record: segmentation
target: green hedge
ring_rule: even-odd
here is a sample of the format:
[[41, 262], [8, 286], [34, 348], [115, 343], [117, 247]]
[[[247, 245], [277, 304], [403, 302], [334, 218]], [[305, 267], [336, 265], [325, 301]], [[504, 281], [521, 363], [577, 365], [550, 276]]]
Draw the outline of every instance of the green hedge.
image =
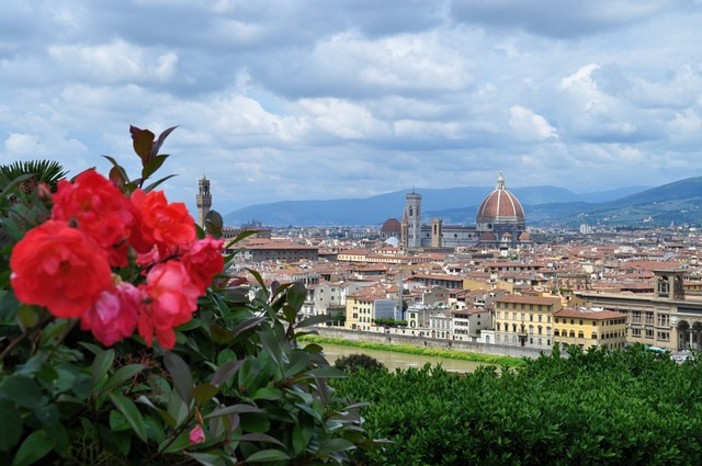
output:
[[432, 348], [426, 348], [409, 345], [397, 344], [387, 344], [349, 340], [311, 335], [306, 335], [300, 338], [305, 341], [316, 343], [321, 345], [328, 344], [358, 348], [418, 355], [442, 358], [486, 363], [499, 365], [512, 366], [521, 366], [525, 364], [523, 359], [507, 356], [476, 353], [467, 352], [459, 350], [452, 350]]
[[556, 354], [525, 362], [525, 366], [511, 371], [500, 371], [491, 366], [480, 367], [473, 373], [462, 376], [447, 372], [438, 367], [384, 373], [360, 371], [345, 379], [333, 382], [338, 394], [364, 400], [371, 405], [364, 410], [365, 426], [373, 438], [386, 438], [393, 441], [381, 450], [355, 459], [358, 463], [373, 465], [441, 465], [470, 464], [569, 465], [573, 464], [624, 465], [702, 465], [702, 366], [690, 362], [681, 365], [645, 352], [641, 346], [625, 351], [596, 350], [585, 354], [572, 348], [567, 359]]

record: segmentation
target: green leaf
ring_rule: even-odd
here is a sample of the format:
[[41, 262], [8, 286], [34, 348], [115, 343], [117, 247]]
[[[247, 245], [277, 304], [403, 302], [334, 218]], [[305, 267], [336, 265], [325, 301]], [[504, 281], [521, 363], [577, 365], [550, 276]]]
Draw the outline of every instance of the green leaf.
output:
[[205, 419], [209, 419], [223, 416], [232, 414], [253, 413], [264, 413], [261, 409], [255, 406], [243, 404], [238, 404], [230, 406], [215, 409], [209, 414], [203, 417]]
[[332, 320], [331, 316], [320, 314], [322, 315], [317, 315], [304, 319], [296, 325], [296, 328], [301, 328], [319, 324], [322, 323], [329, 322]]
[[267, 319], [263, 316], [258, 317], [253, 317], [245, 320], [236, 326], [231, 332], [232, 336], [235, 338], [241, 333], [247, 330], [254, 328]]
[[333, 367], [321, 367], [319, 368], [313, 369], [307, 372], [307, 376], [326, 378], [345, 378], [346, 374], [342, 371]]
[[153, 145], [151, 155], [153, 156], [157, 155], [166, 139], [171, 133], [173, 131], [179, 126], [177, 124], [176, 126], [170, 127], [162, 132], [159, 136], [157, 140]]
[[234, 337], [230, 331], [221, 325], [214, 322], [210, 327], [210, 332], [211, 338], [213, 342], [219, 345], [227, 345], [233, 341]]
[[110, 439], [115, 445], [121, 454], [126, 457], [131, 449], [133, 435], [127, 430], [124, 431], [114, 431], [110, 433]]
[[46, 398], [42, 396], [42, 391], [36, 380], [21, 376], [14, 375], [7, 378], [0, 383], [0, 397], [28, 409], [33, 409], [37, 408], [46, 402]]
[[224, 223], [222, 216], [217, 211], [211, 210], [207, 214], [205, 220], [206, 231], [215, 238], [221, 238], [222, 234]]
[[35, 326], [38, 322], [39, 318], [37, 311], [33, 306], [21, 305], [17, 312], [17, 317], [23, 327], [27, 328], [31, 328]]
[[54, 439], [49, 436], [44, 430], [38, 430], [29, 435], [22, 444], [18, 450], [12, 463], [12, 466], [26, 466], [34, 463], [50, 452], [54, 445]]
[[101, 390], [105, 391], [109, 391], [114, 389], [121, 385], [128, 380], [132, 379], [141, 372], [142, 372], [145, 366], [140, 364], [129, 364], [121, 367], [109, 378]]
[[227, 464], [224, 458], [221, 456], [209, 453], [186, 453], [186, 454], [194, 459], [201, 464], [205, 466], [223, 466]]
[[142, 179], [147, 179], [160, 168], [168, 157], [168, 155], [152, 155], [148, 163], [143, 167], [142, 172]]
[[243, 413], [240, 415], [241, 419], [241, 426], [246, 432], [263, 433], [269, 431], [271, 426], [270, 420], [266, 414], [256, 413]]
[[299, 312], [302, 307], [307, 296], [307, 290], [302, 282], [296, 282], [287, 290], [287, 301], [295, 310]]
[[289, 363], [284, 372], [284, 377], [291, 377], [303, 370], [308, 366], [310, 362], [310, 358], [308, 354], [302, 350], [296, 349], [291, 352], [289, 359]]
[[19, 301], [16, 297], [12, 289], [8, 289], [5, 293], [0, 300], [0, 320], [10, 322], [14, 320], [17, 310], [20, 305]]
[[323, 442], [319, 449], [319, 453], [327, 453], [343, 451], [347, 451], [355, 448], [354, 444], [347, 440], [342, 438], [334, 438]]
[[223, 364], [219, 367], [215, 373], [211, 382], [214, 386], [219, 386], [226, 381], [231, 377], [236, 374], [244, 363], [244, 360], [238, 360], [236, 361], [230, 361]]
[[149, 192], [153, 190], [161, 184], [166, 181], [176, 176], [178, 176], [174, 174], [171, 174], [156, 181], [150, 184], [142, 190], [146, 191], [144, 192]]
[[120, 411], [115, 410], [111, 410], [109, 416], [109, 422], [110, 430], [115, 432], [122, 431], [130, 430], [131, 427], [124, 416]]
[[188, 417], [190, 410], [189, 405], [185, 404], [179, 395], [176, 390], [172, 390], [169, 397], [168, 404], [167, 413], [169, 417], [173, 419], [175, 423], [175, 427], [179, 427]]
[[276, 337], [272, 330], [273, 329], [265, 328], [257, 332], [262, 343], [263, 347], [270, 357], [278, 365], [280, 365], [283, 356], [283, 352], [279, 341]]
[[235, 439], [240, 442], [261, 442], [272, 443], [280, 446], [285, 447], [284, 443], [268, 434], [262, 433], [248, 433], [241, 436]]
[[246, 458], [246, 463], [265, 463], [270, 462], [285, 461], [290, 459], [289, 455], [282, 451], [273, 449], [269, 449], [265, 450], [262, 450], [255, 453]]
[[181, 453], [185, 450], [191, 447], [189, 440], [189, 433], [186, 429], [185, 431], [181, 432], [175, 440], [171, 442], [171, 438], [168, 438], [162, 442], [159, 446], [159, 452], [164, 453]]
[[6, 451], [13, 447], [20, 439], [22, 432], [22, 422], [19, 410], [10, 401], [0, 400], [0, 451]]
[[296, 321], [297, 317], [297, 312], [293, 307], [288, 304], [287, 304], [283, 306], [283, 314], [285, 321], [289, 323], [293, 323]]
[[190, 406], [193, 398], [193, 391], [194, 387], [192, 375], [190, 370], [186, 363], [179, 356], [170, 351], [165, 354], [164, 359], [165, 365], [172, 377], [175, 389], [187, 406]]
[[256, 391], [252, 397], [253, 400], [266, 400], [273, 401], [282, 399], [283, 395], [281, 391], [275, 388], [271, 387], [262, 387]]
[[296, 455], [298, 455], [304, 451], [311, 438], [312, 434], [312, 429], [309, 424], [304, 422], [309, 418], [304, 418], [300, 417], [293, 430], [292, 437], [293, 450]]
[[110, 349], [111, 350], [105, 350], [98, 354], [96, 356], [90, 369], [91, 377], [92, 384], [95, 385], [105, 376], [111, 367], [114, 360], [115, 354], [114, 350]]
[[135, 404], [129, 399], [120, 393], [115, 392], [110, 394], [110, 398], [114, 404], [124, 416], [127, 421], [132, 428], [132, 429], [143, 442], [147, 442], [146, 432], [142, 416]]
[[18, 375], [22, 376], [31, 377], [38, 373], [42, 368], [48, 357], [47, 353], [42, 352], [31, 357], [23, 364], [16, 367], [13, 375]]
[[211, 400], [219, 392], [219, 388], [211, 384], [206, 383], [196, 386], [193, 392], [193, 396], [196, 404], [198, 405], [202, 405]]
[[256, 230], [245, 230], [240, 233], [232, 240], [225, 244], [225, 249], [230, 249], [237, 243], [248, 237], [258, 233]]
[[60, 417], [60, 413], [58, 407], [53, 403], [51, 404], [44, 405], [35, 409], [34, 412], [35, 417], [41, 422], [42, 426], [48, 429], [52, 427], [59, 422]]

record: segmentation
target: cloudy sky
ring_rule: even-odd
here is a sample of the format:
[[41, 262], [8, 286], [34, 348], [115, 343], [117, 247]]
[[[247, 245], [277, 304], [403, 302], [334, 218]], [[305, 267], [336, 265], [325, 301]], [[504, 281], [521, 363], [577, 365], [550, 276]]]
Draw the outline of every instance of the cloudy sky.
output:
[[702, 174], [702, 4], [699, 0], [127, 0], [2, 0], [0, 7], [0, 163], [41, 158], [58, 160], [74, 173], [93, 165], [106, 172], [105, 154], [116, 156], [134, 175], [138, 169], [128, 129], [130, 124], [158, 132], [178, 124], [162, 151], [172, 155], [162, 173], [179, 175], [166, 185], [167, 197], [194, 206], [197, 179], [206, 174], [212, 181], [215, 208], [224, 213], [249, 205], [280, 200], [361, 197], [413, 187], [493, 186], [499, 170], [504, 172], [508, 187], [550, 184], [583, 192], [635, 185], [653, 186]]

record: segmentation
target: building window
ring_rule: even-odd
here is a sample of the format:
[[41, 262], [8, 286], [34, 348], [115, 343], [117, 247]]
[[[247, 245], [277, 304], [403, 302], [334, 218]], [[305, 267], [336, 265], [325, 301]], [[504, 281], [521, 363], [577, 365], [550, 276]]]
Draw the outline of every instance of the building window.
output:
[[559, 337], [560, 335], [559, 329], [555, 329], [554, 331], [554, 335], [555, 337]]
[[669, 321], [669, 314], [658, 314], [657, 319], [658, 317], [658, 326], [665, 327], [669, 326], [670, 322]]

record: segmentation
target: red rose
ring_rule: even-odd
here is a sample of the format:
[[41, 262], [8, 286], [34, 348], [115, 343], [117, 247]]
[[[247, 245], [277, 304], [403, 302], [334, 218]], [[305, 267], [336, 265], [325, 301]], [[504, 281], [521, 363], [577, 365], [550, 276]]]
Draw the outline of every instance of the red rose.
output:
[[189, 321], [197, 307], [197, 300], [200, 294], [198, 286], [193, 283], [184, 265], [177, 261], [170, 261], [155, 265], [147, 275], [146, 284], [140, 286], [148, 298], [148, 303], [142, 307], [138, 323], [139, 333], [150, 346], [155, 335], [162, 348], [171, 349], [175, 344], [175, 335], [173, 328]]
[[105, 253], [100, 247], [80, 230], [68, 227], [65, 222], [50, 220], [31, 230], [15, 246], [10, 257], [11, 279], [12, 287], [18, 299], [24, 303], [45, 306], [54, 316], [67, 318], [79, 317], [96, 302], [102, 292], [112, 286], [111, 270]]
[[138, 213], [139, 230], [132, 237], [132, 243], [139, 252], [144, 253], [149, 252], [155, 244], [158, 248], [160, 253], [163, 257], [175, 253], [179, 247], [189, 244], [197, 238], [193, 219], [183, 203], [168, 203], [163, 192], [159, 191], [154, 191], [147, 193], [141, 190], [137, 190], [132, 193], [131, 200]]
[[89, 170], [80, 174], [73, 183], [63, 180], [59, 182], [56, 194], [53, 197], [52, 219], [66, 222], [71, 221], [76, 223], [78, 229], [84, 232], [106, 251], [111, 265], [122, 267], [128, 265], [127, 254], [127, 240], [135, 219], [133, 208], [127, 197], [110, 181], [93, 170]]
[[138, 315], [143, 299], [141, 291], [129, 283], [121, 282], [111, 289], [102, 292], [99, 298], [89, 310], [81, 316], [81, 329], [86, 330], [91, 330], [96, 339], [105, 345], [110, 346], [119, 341], [132, 335], [137, 325]]
[[181, 259], [193, 281], [199, 286], [201, 294], [204, 294], [206, 289], [211, 283], [215, 275], [223, 271], [224, 263], [224, 259], [222, 255], [224, 239], [215, 239], [209, 236], [205, 238], [195, 242], [187, 252], [183, 255]]

